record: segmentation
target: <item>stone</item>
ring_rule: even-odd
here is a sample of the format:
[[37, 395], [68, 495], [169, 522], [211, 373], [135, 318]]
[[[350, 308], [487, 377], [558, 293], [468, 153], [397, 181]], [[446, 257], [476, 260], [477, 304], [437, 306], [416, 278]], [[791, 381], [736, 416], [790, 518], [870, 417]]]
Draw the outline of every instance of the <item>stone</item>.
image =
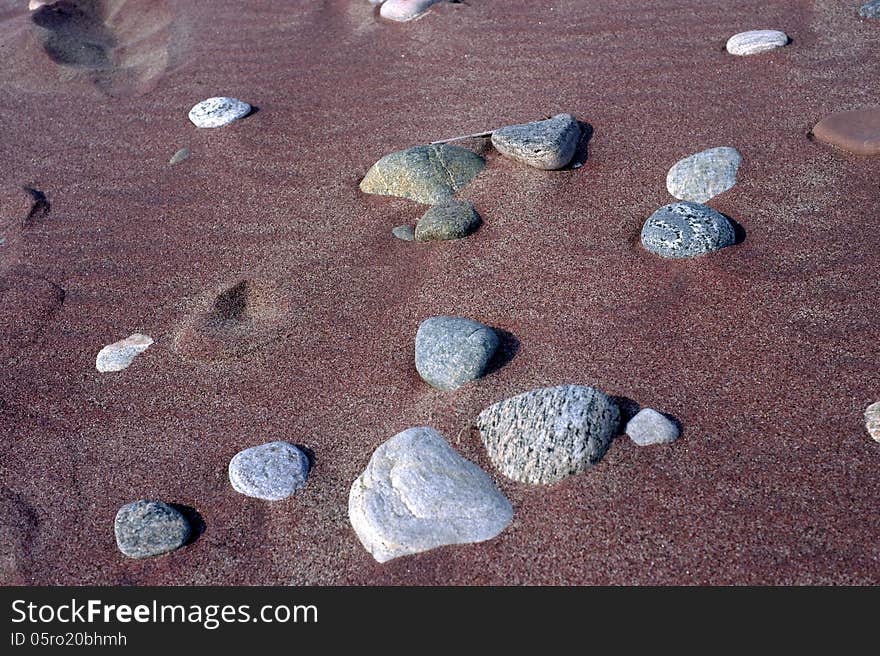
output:
[[190, 537], [192, 529], [188, 521], [181, 512], [169, 505], [159, 501], [141, 500], [122, 506], [117, 513], [115, 520], [115, 532], [118, 548], [127, 556], [134, 558], [144, 558], [172, 551], [186, 544]]
[[387, 19], [402, 22], [412, 20], [421, 16], [433, 5], [442, 0], [386, 0], [382, 5], [380, 11], [380, 16]]
[[399, 239], [406, 241], [414, 241], [415, 237], [413, 227], [409, 225], [402, 225], [396, 227], [392, 229], [392, 234]]
[[294, 445], [283, 441], [276, 441], [242, 450], [231, 459], [228, 469], [228, 474], [231, 485], [238, 492], [246, 496], [271, 501], [277, 501], [287, 498], [305, 486], [310, 467], [307, 455]]
[[237, 99], [225, 97], [212, 97], [196, 104], [190, 111], [188, 116], [191, 122], [199, 128], [215, 128], [225, 126], [247, 115], [252, 111], [252, 107], [247, 103]]
[[538, 169], [547, 170], [559, 169], [569, 164], [575, 154], [580, 137], [580, 127], [575, 117], [569, 114], [558, 114], [550, 119], [524, 124], [503, 127], [492, 132], [491, 139], [493, 146], [503, 155]]
[[880, 155], [880, 108], [870, 108], [868, 109], [836, 112], [822, 119], [812, 130], [812, 134], [818, 141], [829, 144], [858, 155]]
[[669, 443], [675, 441], [679, 436], [679, 430], [675, 423], [659, 412], [650, 408], [643, 408], [627, 423], [625, 431], [632, 441], [641, 446]]
[[745, 56], [763, 53], [787, 45], [790, 38], [783, 32], [776, 30], [753, 30], [736, 34], [728, 39], [726, 46], [727, 51], [732, 55]]
[[360, 189], [366, 193], [401, 197], [431, 205], [444, 201], [467, 185], [485, 166], [484, 159], [467, 149], [446, 144], [418, 146], [386, 155], [372, 166], [360, 184]]
[[666, 182], [669, 193], [676, 198], [682, 200], [703, 203], [733, 187], [736, 183], [738, 169], [742, 160], [741, 154], [733, 147], [717, 147], [705, 150], [680, 160], [669, 169]]
[[880, 402], [876, 402], [870, 405], [869, 405], [864, 414], [866, 429], [873, 440], [880, 443]]
[[641, 243], [648, 251], [667, 258], [690, 258], [717, 251], [735, 243], [735, 229], [727, 218], [708, 206], [691, 202], [680, 202], [667, 205], [654, 212], [645, 223], [641, 232]]
[[435, 388], [446, 391], [452, 391], [484, 375], [486, 368], [500, 345], [500, 339], [493, 329], [481, 323], [465, 318], [449, 316], [436, 316], [424, 320], [418, 328], [415, 341], [415, 363], [417, 371], [423, 380]]
[[147, 335], [136, 333], [124, 339], [104, 347], [98, 353], [96, 359], [96, 367], [99, 372], [116, 372], [126, 369], [140, 353], [144, 352], [155, 341]]
[[416, 224], [414, 235], [416, 241], [449, 240], [463, 238], [471, 234], [478, 229], [482, 222], [472, 203], [455, 199], [449, 199], [430, 208]]
[[179, 163], [185, 160], [190, 157], [190, 152], [188, 148], [181, 148], [171, 157], [169, 161], [169, 165], [174, 165]]
[[866, 18], [880, 18], [880, 0], [872, 0], [861, 6], [859, 13], [860, 16]]
[[29, 4], [28, 7], [30, 11], [36, 10], [45, 5], [49, 4], [55, 0], [29, 0]]
[[405, 430], [386, 441], [374, 451], [365, 469], [354, 482], [350, 491], [348, 508], [351, 525], [364, 547], [380, 563], [402, 556], [421, 552], [445, 545], [472, 543], [488, 540], [502, 532], [512, 520], [513, 508], [486, 472], [454, 451], [438, 432], [428, 427], [417, 427]]
[[580, 385], [563, 385], [556, 387], [537, 389], [499, 402], [482, 411], [477, 418], [477, 426], [492, 463], [506, 476], [518, 482], [536, 484], [551, 484], [587, 470], [602, 458], [618, 428], [620, 417], [619, 407], [613, 399], [598, 389]]

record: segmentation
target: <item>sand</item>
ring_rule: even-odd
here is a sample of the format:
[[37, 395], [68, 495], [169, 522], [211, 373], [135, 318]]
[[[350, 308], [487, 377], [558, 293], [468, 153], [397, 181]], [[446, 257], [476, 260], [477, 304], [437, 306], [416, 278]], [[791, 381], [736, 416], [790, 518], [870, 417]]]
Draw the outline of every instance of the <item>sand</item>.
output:
[[[879, 23], [858, 19], [858, 3], [582, 0], [441, 3], [408, 25], [382, 21], [367, 1], [203, 3], [152, 0], [92, 3], [102, 56], [74, 65], [49, 55], [23, 1], [1, 0], [3, 157], [0, 161], [0, 257], [0, 582], [13, 584], [876, 584], [880, 581], [880, 450], [863, 429], [863, 410], [880, 395], [876, 308], [880, 159], [853, 155], [809, 139], [809, 129], [831, 112], [875, 106], [880, 74], [875, 62]], [[433, 425], [463, 455], [487, 469], [514, 505], [514, 524], [489, 543], [444, 548], [379, 564], [361, 547], [346, 517], [348, 489], [378, 445], [408, 426]], [[565, 383], [587, 384], [677, 417], [685, 431], [672, 445], [641, 448], [621, 436], [595, 469], [548, 488], [514, 483], [493, 470], [472, 423], [482, 408], [521, 391]], [[468, 239], [420, 244], [393, 238], [391, 228], [417, 220], [427, 207], [400, 199], [363, 195], [357, 183], [379, 156], [413, 145], [549, 116], [568, 111], [593, 128], [585, 164], [571, 171], [538, 171], [500, 157], [482, 139], [460, 142], [487, 157], [488, 167], [459, 196], [474, 203], [485, 224]], [[721, 144], [738, 148], [744, 158], [736, 186], [709, 203], [741, 225], [746, 240], [703, 259], [667, 262], [643, 250], [637, 241], [645, 218], [672, 199], [664, 188], [667, 169], [682, 157]], [[463, 315], [511, 333], [519, 346], [510, 362], [488, 377], [451, 394], [420, 381], [413, 363], [414, 333], [424, 317]], [[227, 481], [228, 460], [242, 448], [279, 439], [311, 448], [316, 458], [306, 487], [286, 501], [268, 503], [238, 495]], [[186, 506], [203, 531], [191, 545], [162, 557], [133, 562], [116, 550], [112, 521], [119, 507], [142, 497]], [[223, 129], [198, 130], [186, 118], [192, 104], [217, 94], [241, 98], [259, 111]], [[93, 364], [97, 350], [138, 331], [157, 341], [124, 372], [100, 375]], [[770, 53], [740, 59], [723, 51], [730, 34], [761, 28], [783, 29], [793, 43]], [[21, 187], [41, 191], [50, 205], [31, 212], [36, 198]], [[192, 155], [171, 167], [168, 159], [183, 147]]]

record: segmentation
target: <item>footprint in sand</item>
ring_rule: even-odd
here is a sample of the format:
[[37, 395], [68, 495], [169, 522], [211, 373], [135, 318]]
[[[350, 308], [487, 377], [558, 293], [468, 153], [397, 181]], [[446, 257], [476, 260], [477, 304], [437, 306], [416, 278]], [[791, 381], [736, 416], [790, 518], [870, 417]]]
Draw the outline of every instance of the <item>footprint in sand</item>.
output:
[[112, 96], [138, 95], [151, 90], [168, 67], [173, 18], [173, 13], [165, 0], [60, 0], [41, 4], [30, 14], [38, 39], [49, 58], [74, 77], [84, 76], [92, 80], [99, 89]]
[[29, 555], [29, 547], [35, 536], [40, 522], [37, 512], [26, 502], [22, 496], [6, 488], [1, 488], [0, 493], [0, 580], [5, 585], [22, 585], [28, 583]]

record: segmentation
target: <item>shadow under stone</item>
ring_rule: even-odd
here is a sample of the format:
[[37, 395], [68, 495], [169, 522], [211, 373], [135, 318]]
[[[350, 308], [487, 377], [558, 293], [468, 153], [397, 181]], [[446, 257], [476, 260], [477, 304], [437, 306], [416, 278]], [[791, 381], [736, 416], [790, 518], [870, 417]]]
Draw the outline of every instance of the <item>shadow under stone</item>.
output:
[[571, 170], [579, 168], [588, 161], [589, 151], [589, 142], [593, 136], [594, 130], [591, 124], [581, 121], [577, 121], [580, 128], [580, 138], [574, 155], [570, 163], [560, 170]]
[[180, 504], [171, 503], [167, 504], [182, 514], [190, 525], [191, 531], [190, 536], [184, 544], [185, 547], [192, 544], [206, 531], [206, 524], [200, 513], [192, 507]]
[[500, 344], [493, 357], [489, 362], [482, 376], [487, 376], [498, 371], [514, 359], [520, 347], [520, 342], [516, 336], [505, 330], [493, 327], [493, 329], [499, 338]]

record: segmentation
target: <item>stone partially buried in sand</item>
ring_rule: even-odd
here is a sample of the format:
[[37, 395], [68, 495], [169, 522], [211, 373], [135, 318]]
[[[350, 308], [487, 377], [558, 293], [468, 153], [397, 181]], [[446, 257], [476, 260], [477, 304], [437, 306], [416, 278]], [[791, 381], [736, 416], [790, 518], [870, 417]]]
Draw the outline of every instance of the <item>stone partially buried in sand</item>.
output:
[[[382, 5], [379, 15], [386, 19], [403, 22], [415, 19], [423, 15], [432, 5], [436, 4], [443, 0], [387, 0]], [[373, 4], [378, 4], [378, 2], [373, 2]]]
[[646, 250], [666, 258], [690, 258], [714, 252], [735, 243], [735, 233], [733, 225], [725, 216], [705, 205], [689, 202], [680, 202], [667, 205], [659, 209], [645, 222], [641, 234], [641, 242]]
[[732, 188], [736, 183], [738, 169], [742, 160], [741, 154], [733, 147], [717, 147], [705, 150], [680, 160], [669, 169], [666, 182], [669, 193], [680, 200], [704, 203], [715, 196]]
[[538, 169], [547, 170], [559, 169], [570, 163], [575, 154], [580, 137], [580, 127], [575, 117], [569, 114], [559, 114], [549, 119], [525, 124], [502, 127], [492, 132], [491, 139], [493, 146], [505, 156]]
[[360, 184], [360, 189], [365, 193], [400, 197], [432, 205], [448, 199], [470, 182], [485, 166], [484, 159], [469, 150], [455, 146], [443, 144], [418, 146], [386, 155], [372, 166]]
[[463, 238], [473, 233], [481, 225], [481, 219], [471, 202], [449, 199], [430, 208], [416, 224], [414, 235], [416, 241], [449, 240]]
[[875, 402], [867, 407], [864, 414], [866, 429], [873, 440], [880, 443], [880, 402]]
[[732, 55], [745, 56], [759, 54], [785, 46], [789, 43], [789, 38], [784, 32], [776, 30], [752, 30], [736, 34], [729, 38], [726, 44], [727, 51]]
[[632, 441], [641, 446], [670, 443], [676, 440], [679, 436], [679, 431], [675, 423], [659, 412], [650, 408], [643, 408], [627, 423], [625, 431]]
[[500, 345], [499, 337], [492, 328], [476, 321], [461, 317], [437, 316], [422, 321], [418, 329], [415, 342], [415, 363], [417, 371], [423, 380], [435, 388], [446, 391], [452, 391], [484, 375], [486, 368]]
[[496, 403], [478, 414], [477, 424], [482, 440], [493, 463], [505, 476], [519, 482], [535, 484], [550, 484], [558, 482], [571, 475], [583, 472], [602, 458], [618, 428], [621, 415], [617, 403], [602, 391], [591, 387], [578, 385], [564, 385], [556, 387], [537, 389]]
[[486, 472], [454, 451], [438, 432], [428, 427], [416, 427], [399, 433], [378, 447], [372, 455], [366, 468], [354, 482], [349, 495], [349, 520], [359, 540], [378, 562], [385, 562], [397, 557], [421, 552], [445, 545], [481, 542], [493, 538], [503, 531], [512, 520], [513, 508]]
[[153, 344], [154, 340], [146, 335], [136, 333], [124, 339], [104, 347], [98, 353], [96, 359], [96, 367], [99, 372], [116, 372], [126, 369], [138, 355], [146, 350]]
[[228, 474], [231, 485], [238, 492], [246, 496], [272, 501], [283, 500], [305, 486], [309, 470], [309, 460], [305, 453], [295, 446], [283, 441], [276, 441], [246, 449], [236, 454], [229, 463]]
[[179, 548], [187, 542], [191, 535], [191, 527], [184, 515], [171, 506], [160, 501], [140, 500], [121, 507], [116, 515], [114, 528], [118, 547], [125, 555], [134, 558], [143, 558], [159, 555]]
[[849, 152], [860, 155], [880, 155], [880, 107], [860, 110], [845, 111], [834, 113], [824, 118], [813, 128], [812, 133], [817, 140], [840, 148]]
[[188, 116], [191, 122], [199, 128], [216, 128], [225, 126], [249, 114], [252, 108], [249, 104], [237, 99], [225, 97], [213, 97], [197, 103], [190, 111]]
[[860, 7], [859, 15], [864, 18], [880, 18], [880, 0], [871, 0]]

